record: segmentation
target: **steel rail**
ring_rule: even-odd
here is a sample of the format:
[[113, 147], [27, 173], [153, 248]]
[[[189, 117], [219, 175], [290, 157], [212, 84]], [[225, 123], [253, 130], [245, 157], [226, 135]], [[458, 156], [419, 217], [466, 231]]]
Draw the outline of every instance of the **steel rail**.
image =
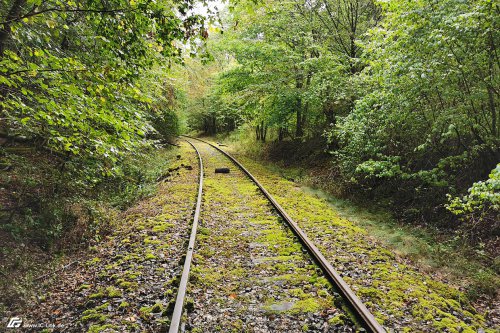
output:
[[386, 331], [376, 320], [372, 313], [366, 307], [340, 275], [307, 236], [297, 224], [286, 212], [274, 198], [252, 174], [237, 160], [228, 153], [211, 143], [204, 140], [188, 136], [185, 137], [197, 140], [209, 145], [217, 150], [227, 157], [233, 162], [258, 186], [261, 191], [267, 198], [285, 221], [318, 264], [329, 279], [338, 289], [343, 297], [347, 300], [349, 304], [354, 311], [356, 316], [361, 320], [365, 327], [374, 333], [385, 333]]
[[200, 173], [199, 171], [199, 183], [197, 199], [194, 217], [187, 251], [177, 294], [176, 302], [172, 316], [169, 333], [178, 333], [181, 322], [183, 307], [187, 289], [187, 285], [189, 278], [190, 267], [191, 265], [197, 230], [201, 207], [202, 200], [203, 178], [204, 174], [203, 169], [203, 164], [201, 156], [196, 147], [190, 142], [186, 140], [193, 148], [198, 156]]

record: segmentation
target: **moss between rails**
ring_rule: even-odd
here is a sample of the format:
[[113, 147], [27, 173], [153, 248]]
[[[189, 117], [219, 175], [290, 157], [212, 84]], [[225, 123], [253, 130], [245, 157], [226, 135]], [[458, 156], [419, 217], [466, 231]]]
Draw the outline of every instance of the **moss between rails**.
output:
[[153, 227], [152, 230], [153, 232], [158, 233], [164, 232], [168, 229], [174, 226], [172, 223], [160, 223]]
[[[365, 230], [342, 218], [331, 208], [326, 200], [304, 192], [293, 183], [268, 170], [261, 165], [243, 157], [239, 157], [243, 163], [263, 184], [315, 242], [339, 270], [348, 272], [356, 268], [361, 272], [361, 276], [371, 276], [369, 280], [346, 276], [345, 278], [367, 304], [376, 317], [386, 326], [397, 325], [396, 318], [404, 318], [409, 312], [413, 318], [412, 323], [407, 326], [417, 330], [429, 329], [440, 330], [445, 327], [450, 332], [458, 332], [466, 330], [476, 330], [485, 326], [485, 318], [474, 311], [464, 294], [451, 287], [429, 277], [404, 264], [398, 264], [394, 254], [371, 241], [367, 235]], [[357, 258], [357, 262], [352, 263], [353, 255]], [[334, 244], [333, 251], [328, 244]]]
[[[242, 313], [249, 307], [262, 306], [261, 309], [269, 313], [278, 312], [291, 318], [298, 318], [307, 313], [317, 313], [333, 307], [333, 297], [329, 291], [330, 286], [327, 280], [319, 276], [315, 265], [309, 264], [300, 245], [291, 233], [272, 212], [268, 202], [259, 192], [257, 187], [245, 178], [237, 181], [232, 177], [219, 177], [208, 174], [204, 184], [204, 212], [217, 212], [216, 216], [204, 219], [204, 226], [199, 229], [197, 252], [194, 257], [195, 265], [192, 270], [190, 283], [195, 283], [198, 288], [211, 291], [212, 304], [216, 303], [221, 307], [233, 307], [237, 304], [236, 313]], [[259, 290], [263, 286], [270, 294], [256, 300], [254, 292], [248, 293], [245, 289]], [[246, 326], [223, 322], [219, 324], [226, 330], [233, 328], [238, 332]], [[279, 304], [285, 299], [294, 304], [283, 311], [273, 310], [279, 308]], [[243, 254], [248, 259], [250, 254], [253, 262], [250, 266], [244, 261], [230, 259]], [[217, 331], [217, 326], [199, 328], [205, 331]], [[214, 163], [209, 157], [205, 161], [207, 168], [211, 167], [210, 163]], [[281, 281], [286, 281], [287, 288], [282, 287]], [[209, 258], [219, 258], [216, 262]], [[288, 288], [295, 288], [291, 293]], [[240, 200], [230, 200], [236, 197]]]
[[303, 312], [310, 313], [314, 313], [324, 308], [325, 308], [325, 303], [320, 300], [318, 301], [317, 297], [312, 296], [298, 301], [295, 303], [290, 311], [292, 313], [298, 313]]
[[329, 320], [329, 324], [334, 325], [332, 326], [343, 325], [344, 323], [346, 318], [345, 316], [341, 314], [337, 314]]

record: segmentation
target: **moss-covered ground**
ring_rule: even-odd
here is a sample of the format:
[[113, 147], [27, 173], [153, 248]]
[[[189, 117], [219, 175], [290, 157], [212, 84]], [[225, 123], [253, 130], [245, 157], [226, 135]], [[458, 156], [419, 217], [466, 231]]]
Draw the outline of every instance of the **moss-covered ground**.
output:
[[[254, 185], [224, 157], [204, 144], [197, 144], [204, 158], [206, 176], [202, 212], [186, 306], [186, 330], [194, 332], [350, 332], [355, 330], [351, 317], [343, 308], [341, 299]], [[167, 330], [190, 227], [197, 189], [197, 159], [191, 147], [184, 142], [180, 148], [173, 149], [164, 164], [168, 165], [159, 181], [156, 193], [116, 216], [112, 216], [113, 232], [86, 253], [81, 261], [40, 283], [45, 286], [27, 309], [22, 308], [25, 322], [49, 326], [44, 332], [58, 331], [57, 324], [67, 332], [157, 332]], [[350, 221], [348, 214], [340, 215], [327, 198], [283, 178], [279, 173], [243, 156], [238, 156], [304, 230], [384, 326], [398, 332], [496, 332], [490, 314], [475, 310], [464, 293], [445, 281], [420, 270], [402, 256], [373, 239], [363, 224]], [[215, 167], [231, 167], [231, 174], [214, 174]]]
[[373, 313], [379, 322], [388, 328], [398, 331], [419, 332], [477, 332], [483, 330], [487, 332], [496, 332], [488, 320], [488, 313], [478, 313], [471, 304], [464, 293], [457, 288], [421, 271], [406, 260], [374, 240], [365, 229], [341, 216], [332, 207], [325, 198], [304, 190], [297, 184], [282, 177], [278, 172], [242, 155], [235, 155], [268, 190], [314, 242]]

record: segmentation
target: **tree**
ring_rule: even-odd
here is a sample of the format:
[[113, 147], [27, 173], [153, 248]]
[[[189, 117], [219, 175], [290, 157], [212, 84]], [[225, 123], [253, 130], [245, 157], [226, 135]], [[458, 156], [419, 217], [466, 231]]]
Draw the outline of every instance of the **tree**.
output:
[[498, 127], [498, 93], [492, 88], [499, 85], [499, 64], [496, 48], [498, 39], [498, 6], [489, 1], [458, 2], [454, 1], [424, 2], [402, 1], [381, 2], [384, 18], [379, 27], [372, 30], [364, 48], [366, 61], [370, 65], [363, 70], [362, 79], [364, 87], [363, 96], [357, 101], [355, 110], [342, 121], [337, 132], [343, 146], [337, 155], [347, 178], [385, 192], [397, 192], [396, 201], [419, 207], [417, 213], [435, 214], [435, 206], [442, 210], [446, 192], [453, 193], [464, 191], [474, 181], [484, 179], [500, 158]]
[[130, 177], [132, 161], [151, 151], [157, 132], [175, 134], [174, 116], [169, 103], [169, 68], [176, 62], [182, 62], [182, 50], [201, 55], [206, 36], [205, 18], [191, 13], [195, 0], [113, 0], [105, 1], [83, 0], [66, 1], [58, 0], [5, 0], [0, 7], [0, 153], [2, 167], [9, 171], [2, 174], [2, 186], [8, 194], [2, 201], [1, 223], [3, 228], [26, 230], [45, 245], [71, 227], [71, 221], [76, 221], [75, 209], [92, 212], [94, 208], [85, 201], [118, 184], [124, 196], [128, 195], [135, 179]]
[[187, 39], [205, 36], [204, 18], [196, 15], [177, 15], [186, 12], [193, 6], [193, 1], [133, 1], [117, 0], [102, 2], [87, 0], [82, 1], [38, 0], [13, 0], [7, 2], [2, 14], [0, 41], [0, 81], [3, 137], [9, 141], [28, 140], [38, 147], [63, 158], [63, 163], [78, 162], [72, 166], [74, 171], [108, 175], [115, 171], [114, 166], [123, 154], [133, 152], [146, 143], [144, 139], [146, 133], [152, 130], [147, 121], [152, 99], [144, 97], [143, 92], [149, 88], [140, 83], [144, 72], [156, 62], [170, 62], [180, 60], [181, 42]]

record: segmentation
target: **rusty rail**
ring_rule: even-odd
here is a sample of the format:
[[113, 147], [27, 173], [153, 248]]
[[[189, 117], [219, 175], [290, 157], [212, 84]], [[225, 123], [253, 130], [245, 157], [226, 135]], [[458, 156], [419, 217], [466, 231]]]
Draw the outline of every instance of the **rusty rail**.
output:
[[203, 183], [203, 164], [201, 156], [195, 146], [190, 142], [186, 140], [193, 148], [196, 152], [199, 160], [199, 183], [197, 199], [194, 217], [187, 251], [177, 294], [176, 302], [172, 316], [169, 333], [178, 333], [181, 322], [183, 309], [190, 269], [195, 243], [196, 236], [201, 207]]

